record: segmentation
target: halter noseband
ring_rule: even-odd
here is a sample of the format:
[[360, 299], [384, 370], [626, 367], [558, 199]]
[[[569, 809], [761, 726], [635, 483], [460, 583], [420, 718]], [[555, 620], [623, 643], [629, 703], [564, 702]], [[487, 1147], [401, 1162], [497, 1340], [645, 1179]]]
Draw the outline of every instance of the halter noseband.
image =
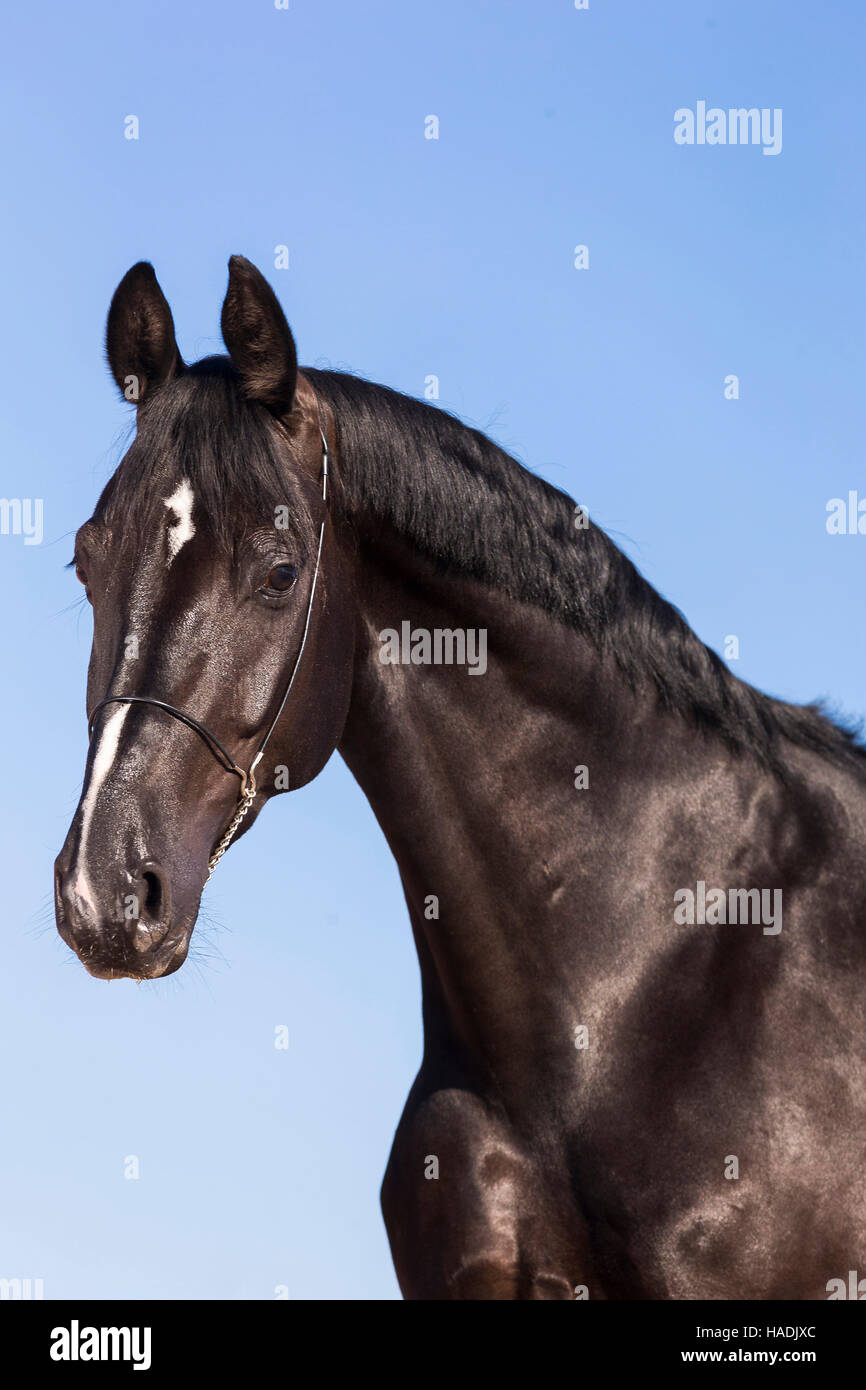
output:
[[88, 737], [92, 738], [94, 724], [99, 711], [107, 705], [114, 703], [151, 705], [163, 710], [198, 733], [224, 770], [239, 777], [241, 785], [240, 796], [233, 816], [208, 860], [208, 880], [225, 853], [241, 822], [251, 807], [256, 794], [255, 770], [285, 708], [299, 668], [309, 632], [321, 558], [327, 513], [327, 490], [329, 451], [324, 430], [320, 427], [323, 451], [322, 458], [322, 497], [325, 509], [320, 528], [316, 558], [305, 621], [300, 645], [288, 682], [276, 713], [267, 730], [247, 771], [237, 764], [223, 745], [203, 722], [186, 712], [158, 698], [143, 696], [107, 695], [95, 705], [88, 718]]

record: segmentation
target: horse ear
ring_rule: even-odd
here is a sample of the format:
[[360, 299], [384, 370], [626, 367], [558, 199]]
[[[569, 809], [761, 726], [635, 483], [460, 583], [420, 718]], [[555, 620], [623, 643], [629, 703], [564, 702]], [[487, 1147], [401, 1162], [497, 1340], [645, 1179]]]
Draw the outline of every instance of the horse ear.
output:
[[233, 255], [229, 261], [229, 282], [221, 317], [221, 330], [226, 347], [239, 371], [244, 391], [248, 399], [259, 402], [279, 418], [291, 411], [296, 386], [298, 365], [294, 339], [276, 295], [259, 270], [243, 256]]
[[128, 271], [116, 289], [109, 310], [106, 333], [106, 350], [111, 371], [125, 399], [139, 403], [158, 386], [184, 368], [177, 346], [171, 311], [150, 264], [140, 261]]

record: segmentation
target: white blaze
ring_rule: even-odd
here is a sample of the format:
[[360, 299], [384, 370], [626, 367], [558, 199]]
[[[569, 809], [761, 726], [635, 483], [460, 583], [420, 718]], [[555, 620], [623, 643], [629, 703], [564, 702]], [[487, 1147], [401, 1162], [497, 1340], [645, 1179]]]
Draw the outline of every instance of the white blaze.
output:
[[[123, 724], [130, 706], [121, 704], [109, 715], [99, 736], [88, 789], [82, 805], [82, 817], [79, 856], [81, 863], [85, 863], [86, 843], [99, 792], [116, 755]], [[78, 874], [74, 888], [75, 892], [89, 903], [95, 911], [96, 906], [90, 893], [86, 875], [83, 869]]]
[[194, 494], [188, 479], [184, 478], [171, 496], [163, 499], [164, 505], [176, 516], [175, 524], [170, 527], [168, 532], [169, 554], [169, 566], [182, 546], [195, 534], [195, 527], [191, 517], [194, 503]]

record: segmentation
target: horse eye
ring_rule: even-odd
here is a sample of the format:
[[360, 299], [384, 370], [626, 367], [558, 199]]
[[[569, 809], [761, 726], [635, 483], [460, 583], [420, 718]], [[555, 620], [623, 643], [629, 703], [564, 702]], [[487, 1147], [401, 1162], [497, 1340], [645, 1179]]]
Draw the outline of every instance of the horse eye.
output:
[[269, 590], [281, 593], [289, 591], [294, 585], [297, 579], [297, 571], [294, 566], [287, 564], [277, 565], [269, 574], [266, 585]]
[[80, 563], [76, 562], [75, 563], [74, 571], [77, 578], [83, 585], [87, 586], [87, 575]]

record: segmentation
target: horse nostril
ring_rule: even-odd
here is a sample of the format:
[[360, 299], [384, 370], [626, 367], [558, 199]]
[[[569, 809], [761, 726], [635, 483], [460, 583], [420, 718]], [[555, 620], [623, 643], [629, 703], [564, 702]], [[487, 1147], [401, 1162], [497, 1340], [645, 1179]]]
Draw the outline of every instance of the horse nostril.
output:
[[131, 940], [138, 952], [146, 952], [155, 948], [168, 935], [170, 914], [170, 897], [167, 881], [159, 865], [149, 861], [131, 875], [136, 911], [129, 921]]
[[147, 870], [142, 875], [142, 880], [145, 887], [143, 906], [144, 911], [151, 919], [160, 917], [163, 896], [161, 880], [154, 870]]

